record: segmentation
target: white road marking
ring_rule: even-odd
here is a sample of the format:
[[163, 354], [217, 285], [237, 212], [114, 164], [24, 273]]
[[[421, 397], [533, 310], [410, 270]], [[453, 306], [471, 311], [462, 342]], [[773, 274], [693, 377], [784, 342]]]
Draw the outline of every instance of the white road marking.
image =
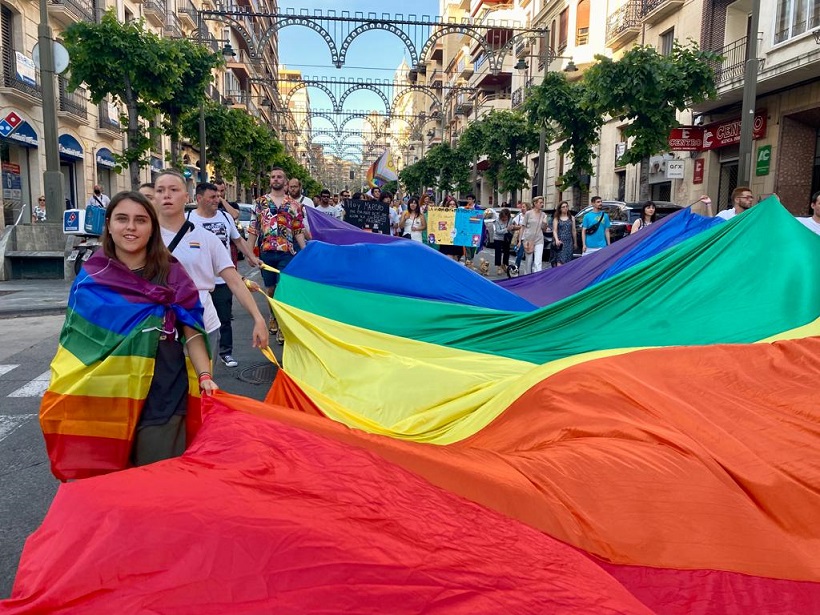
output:
[[10, 393], [7, 397], [19, 398], [26, 397], [41, 397], [47, 389], [49, 384], [51, 373], [51, 369], [41, 374], [23, 386]]
[[11, 371], [20, 365], [16, 364], [13, 364], [11, 365], [0, 365], [0, 376], [1, 376]]
[[32, 418], [38, 416], [35, 414], [24, 414], [20, 415], [0, 415], [0, 442], [8, 436], [24, 423]]

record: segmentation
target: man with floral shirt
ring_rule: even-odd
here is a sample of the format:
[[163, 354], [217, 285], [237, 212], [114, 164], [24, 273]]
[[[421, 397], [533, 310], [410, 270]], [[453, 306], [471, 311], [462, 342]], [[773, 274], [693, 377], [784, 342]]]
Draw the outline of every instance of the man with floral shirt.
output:
[[[260, 259], [266, 264], [279, 270], [284, 270], [295, 254], [295, 244], [301, 249], [305, 248], [304, 221], [301, 205], [287, 193], [288, 177], [281, 167], [274, 167], [270, 172], [270, 192], [256, 200], [254, 213], [251, 219], [248, 231], [250, 245], [260, 245]], [[266, 292], [269, 297], [273, 297], [280, 274], [262, 270], [262, 275]], [[284, 340], [272, 313], [268, 329], [277, 335], [277, 339], [281, 344]]]

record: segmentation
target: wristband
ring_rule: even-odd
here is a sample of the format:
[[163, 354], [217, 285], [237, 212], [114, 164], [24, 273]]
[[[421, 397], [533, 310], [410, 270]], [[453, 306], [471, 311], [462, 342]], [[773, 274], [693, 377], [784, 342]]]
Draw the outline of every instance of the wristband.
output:
[[200, 386], [204, 381], [208, 380], [212, 380], [212, 375], [208, 372], [201, 372], [198, 379]]

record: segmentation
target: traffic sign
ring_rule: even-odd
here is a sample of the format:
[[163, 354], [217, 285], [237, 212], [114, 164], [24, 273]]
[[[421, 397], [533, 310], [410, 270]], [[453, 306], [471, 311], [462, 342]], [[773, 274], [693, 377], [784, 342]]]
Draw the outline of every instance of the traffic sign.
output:
[[5, 119], [1, 119], [0, 122], [0, 136], [4, 137], [8, 137], [14, 131], [14, 127]]

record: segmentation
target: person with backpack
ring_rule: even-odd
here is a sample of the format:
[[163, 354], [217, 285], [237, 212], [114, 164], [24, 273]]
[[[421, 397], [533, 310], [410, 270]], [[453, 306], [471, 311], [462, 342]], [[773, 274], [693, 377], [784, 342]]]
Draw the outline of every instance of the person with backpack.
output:
[[590, 199], [593, 210], [585, 215], [582, 222], [581, 234], [582, 244], [582, 254], [586, 255], [594, 253], [610, 244], [610, 232], [611, 222], [607, 213], [602, 210], [602, 200], [600, 196], [594, 196]]

